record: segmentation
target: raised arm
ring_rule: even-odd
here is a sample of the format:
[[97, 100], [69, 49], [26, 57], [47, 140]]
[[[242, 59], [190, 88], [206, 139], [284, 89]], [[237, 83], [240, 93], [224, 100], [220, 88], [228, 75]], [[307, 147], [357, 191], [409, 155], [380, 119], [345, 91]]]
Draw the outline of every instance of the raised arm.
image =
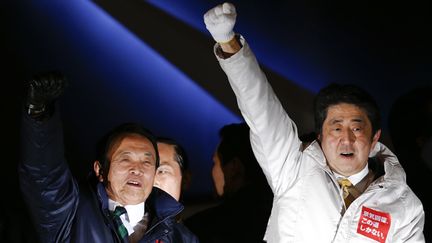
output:
[[236, 10], [232, 4], [224, 3], [208, 11], [203, 17], [207, 28], [217, 43], [215, 51], [222, 68], [226, 74], [237, 99], [238, 105], [244, 118], [251, 130], [251, 144], [256, 157], [262, 168], [275, 194], [289, 187], [296, 180], [299, 169], [297, 157], [301, 155], [301, 146], [296, 127], [283, 108], [259, 66], [256, 58], [243, 38], [235, 34], [233, 30], [236, 19]]
[[66, 81], [63, 76], [57, 73], [47, 73], [36, 77], [27, 84], [27, 94], [22, 118], [21, 137], [21, 160], [19, 165], [20, 187], [29, 208], [39, 235], [42, 242], [65, 242], [69, 231], [78, 201], [78, 195], [77, 186], [70, 172], [64, 157], [63, 138], [61, 123], [58, 112], [55, 107], [55, 101], [63, 91]]

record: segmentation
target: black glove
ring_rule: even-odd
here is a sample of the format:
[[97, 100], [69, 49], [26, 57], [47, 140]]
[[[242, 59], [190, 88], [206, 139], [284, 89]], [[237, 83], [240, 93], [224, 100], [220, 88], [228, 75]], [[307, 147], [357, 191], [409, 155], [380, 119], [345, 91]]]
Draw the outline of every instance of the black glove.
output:
[[67, 82], [66, 78], [62, 73], [58, 72], [49, 72], [45, 73], [42, 73], [34, 76], [30, 81], [26, 83], [26, 97], [25, 106], [27, 114], [31, 117], [38, 120], [43, 120], [49, 118], [53, 114], [54, 110], [54, 104], [56, 100], [63, 92], [66, 86]]

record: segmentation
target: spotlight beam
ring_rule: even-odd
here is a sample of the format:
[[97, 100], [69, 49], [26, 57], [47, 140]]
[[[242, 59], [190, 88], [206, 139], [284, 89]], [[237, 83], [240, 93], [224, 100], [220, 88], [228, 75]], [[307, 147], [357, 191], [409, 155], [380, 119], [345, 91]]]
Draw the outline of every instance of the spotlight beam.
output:
[[[225, 75], [218, 65], [213, 53], [212, 49], [214, 42], [212, 39], [181, 21], [142, 0], [126, 0], [122, 1], [106, 0], [95, 0], [94, 2], [116, 19], [137, 36], [185, 73], [187, 75], [217, 99], [225, 106], [236, 114], [240, 114], [237, 105], [235, 97], [229, 85]], [[299, 133], [308, 132], [313, 131], [312, 106], [313, 94], [281, 76], [264, 67], [263, 69], [277, 94], [284, 108], [288, 110], [290, 115], [294, 120], [299, 121]]]

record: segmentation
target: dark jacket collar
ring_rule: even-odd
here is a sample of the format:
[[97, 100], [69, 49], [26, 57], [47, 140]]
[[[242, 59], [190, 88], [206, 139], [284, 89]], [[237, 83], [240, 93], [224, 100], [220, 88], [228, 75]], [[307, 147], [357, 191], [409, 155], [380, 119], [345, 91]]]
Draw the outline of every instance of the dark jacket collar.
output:
[[[146, 211], [149, 211], [152, 218], [154, 218], [157, 220], [152, 220], [153, 222], [162, 221], [168, 218], [173, 218], [183, 210], [184, 206], [175, 199], [170, 195], [164, 191], [156, 187], [153, 187], [152, 191], [145, 203]], [[94, 176], [90, 176], [89, 179], [90, 183], [95, 184], [97, 197], [101, 207], [101, 211], [106, 212], [108, 209], [108, 196], [105, 188], [103, 183], [97, 181], [97, 178]]]
[[180, 203], [170, 195], [164, 191], [154, 186], [150, 195], [146, 201], [146, 206], [151, 212], [156, 217], [160, 219], [164, 219], [168, 217], [174, 217], [182, 211], [184, 206]]

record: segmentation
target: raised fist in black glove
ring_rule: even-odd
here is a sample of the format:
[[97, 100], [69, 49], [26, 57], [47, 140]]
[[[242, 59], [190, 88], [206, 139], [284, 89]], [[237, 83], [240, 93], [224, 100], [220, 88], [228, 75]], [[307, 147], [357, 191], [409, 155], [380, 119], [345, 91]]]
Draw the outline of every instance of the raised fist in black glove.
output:
[[26, 83], [26, 95], [25, 106], [27, 114], [33, 118], [39, 120], [43, 120], [50, 117], [54, 110], [54, 103], [57, 98], [62, 94], [66, 86], [67, 82], [66, 78], [62, 73], [58, 72], [48, 72], [46, 73], [42, 73], [34, 76], [30, 81]]

